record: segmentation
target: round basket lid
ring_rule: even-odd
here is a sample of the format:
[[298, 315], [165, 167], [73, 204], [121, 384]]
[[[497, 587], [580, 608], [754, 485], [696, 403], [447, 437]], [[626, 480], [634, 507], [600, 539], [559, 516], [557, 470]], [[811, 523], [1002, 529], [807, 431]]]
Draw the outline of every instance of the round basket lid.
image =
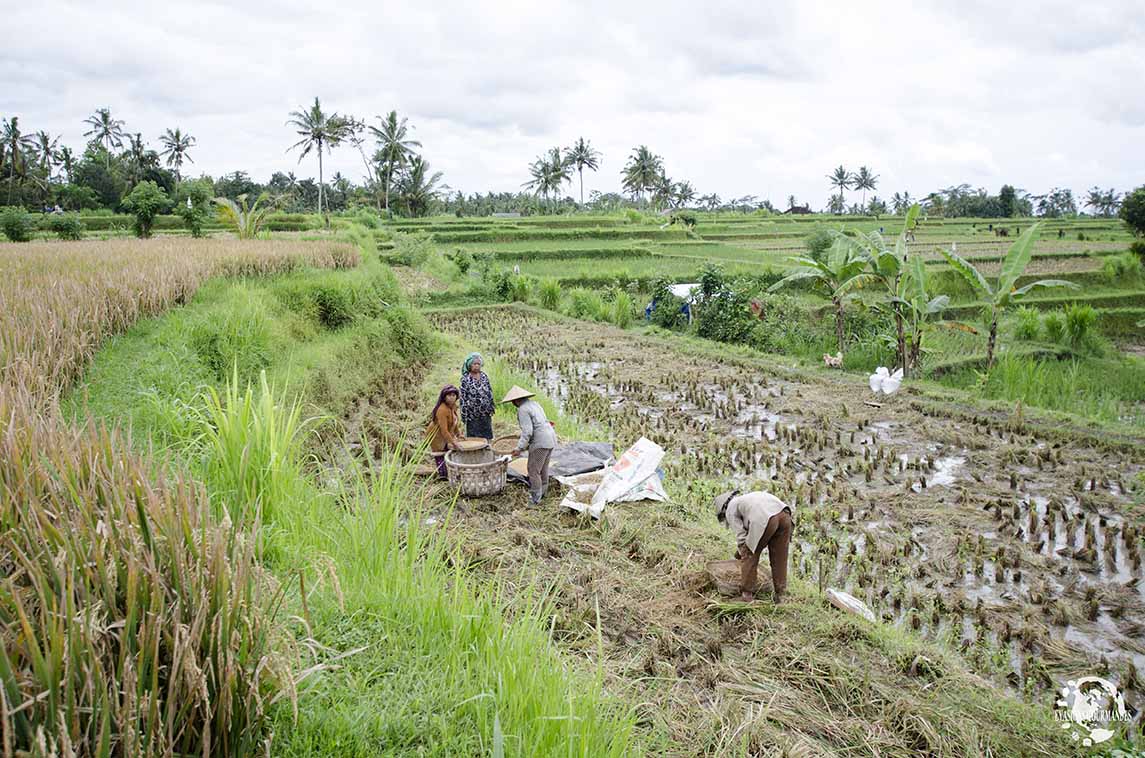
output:
[[483, 449], [489, 446], [489, 441], [484, 438], [477, 437], [473, 438], [462, 438], [457, 441], [457, 449], [463, 451], [474, 451]]

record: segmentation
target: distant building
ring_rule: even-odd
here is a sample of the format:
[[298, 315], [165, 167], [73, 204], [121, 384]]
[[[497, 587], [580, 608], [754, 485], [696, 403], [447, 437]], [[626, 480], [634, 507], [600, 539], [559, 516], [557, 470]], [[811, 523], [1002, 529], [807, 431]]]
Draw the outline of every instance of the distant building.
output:
[[801, 206], [796, 205], [784, 211], [782, 215], [807, 215], [812, 213], [809, 204]]

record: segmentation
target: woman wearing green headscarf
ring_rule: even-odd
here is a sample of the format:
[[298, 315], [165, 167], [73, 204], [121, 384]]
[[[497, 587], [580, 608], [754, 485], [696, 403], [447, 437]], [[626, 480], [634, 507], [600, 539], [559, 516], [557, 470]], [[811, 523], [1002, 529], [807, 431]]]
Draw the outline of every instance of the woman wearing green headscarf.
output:
[[492, 419], [495, 409], [490, 380], [483, 370], [483, 359], [479, 353], [471, 353], [465, 360], [460, 384], [462, 415], [468, 437], [482, 437], [488, 440], [493, 440]]

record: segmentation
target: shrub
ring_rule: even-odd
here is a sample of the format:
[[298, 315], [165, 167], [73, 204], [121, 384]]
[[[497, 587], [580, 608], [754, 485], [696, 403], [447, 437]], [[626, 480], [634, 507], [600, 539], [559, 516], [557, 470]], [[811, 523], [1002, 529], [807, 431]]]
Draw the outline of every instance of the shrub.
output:
[[137, 184], [122, 202], [123, 207], [134, 215], [133, 230], [137, 237], [146, 238], [151, 236], [152, 228], [156, 216], [170, 208], [170, 201], [165, 191], [153, 181], [147, 180]]
[[1119, 212], [1119, 216], [1130, 228], [1135, 235], [1145, 236], [1145, 186], [1141, 186], [1125, 196], [1122, 201]]
[[433, 237], [423, 233], [395, 233], [394, 238], [394, 249], [393, 258], [398, 264], [413, 267], [419, 267], [425, 264], [434, 249]]
[[1040, 314], [1036, 309], [1026, 306], [1022, 306], [1016, 312], [1018, 324], [1015, 335], [1019, 340], [1036, 340], [1040, 332]]
[[642, 214], [634, 209], [629, 208], [625, 210], [624, 214], [627, 222], [631, 224], [638, 224], [642, 222], [643, 218]]
[[1123, 282], [1128, 283], [1134, 283], [1140, 280], [1142, 272], [1142, 261], [1130, 251], [1119, 255], [1109, 256], [1105, 258], [1102, 271], [1106, 279], [1111, 283]]
[[375, 211], [369, 208], [361, 207], [353, 214], [353, 219], [367, 228], [373, 230], [381, 228], [381, 218]]
[[723, 342], [740, 344], [748, 341], [757, 322], [750, 309], [750, 299], [744, 294], [724, 289], [706, 301], [696, 317], [696, 333], [702, 337]]
[[176, 212], [182, 219], [194, 239], [204, 237], [203, 228], [211, 214], [211, 202], [213, 194], [213, 185], [209, 180], [201, 179], [183, 183], [178, 194], [176, 204]]
[[612, 323], [621, 328], [626, 328], [630, 326], [634, 319], [634, 305], [632, 297], [625, 290], [616, 290], [612, 306]]
[[521, 275], [512, 275], [509, 280], [509, 299], [514, 302], [527, 302], [529, 297], [530, 289], [530, 282], [528, 277]]
[[568, 304], [568, 315], [580, 319], [609, 320], [606, 307], [599, 293], [585, 288], [575, 288], [570, 293]]
[[1061, 313], [1055, 312], [1049, 312], [1043, 318], [1042, 325], [1047, 340], [1057, 343], [1061, 341], [1064, 335], [1065, 329], [1064, 319]]
[[700, 298], [703, 303], [707, 303], [710, 299], [723, 292], [727, 287], [722, 268], [718, 264], [708, 263], [704, 265], [699, 278], [699, 290]]
[[671, 223], [673, 224], [680, 223], [690, 230], [695, 228], [697, 224], [697, 218], [696, 214], [690, 211], [676, 211], [671, 216]]
[[0, 211], [0, 229], [8, 240], [14, 242], [26, 242], [30, 240], [35, 230], [35, 222], [32, 216], [22, 208], [16, 207], [8, 207]]
[[1080, 347], [1088, 341], [1091, 331], [1097, 320], [1097, 312], [1093, 307], [1087, 304], [1073, 303], [1066, 307], [1065, 314], [1065, 329], [1070, 345], [1075, 348]]
[[817, 261], [822, 261], [833, 243], [833, 238], [830, 232], [825, 228], [817, 225], [813, 230], [804, 240], [804, 245], [810, 257]]
[[1145, 265], [1145, 240], [1135, 240], [1130, 244], [1129, 251], [1133, 254]]
[[453, 264], [457, 266], [458, 271], [464, 276], [468, 274], [475, 261], [473, 255], [468, 251], [462, 248], [459, 248], [446, 256]]
[[85, 227], [78, 214], [70, 213], [54, 214], [50, 217], [48, 224], [50, 231], [56, 234], [59, 239], [75, 241], [83, 239]]
[[422, 316], [409, 307], [402, 305], [387, 308], [384, 312], [384, 317], [391, 329], [391, 336], [399, 354], [406, 361], [424, 360], [430, 356], [432, 346], [430, 329]]
[[664, 291], [654, 299], [655, 304], [651, 316], [651, 321], [654, 325], [669, 329], [680, 329], [688, 326], [688, 316], [682, 311], [686, 301], [670, 292]]
[[[280, 300], [290, 309], [316, 322], [328, 330], [336, 330], [353, 321], [359, 307], [360, 293], [356, 290], [354, 282], [339, 277], [323, 276], [312, 276], [302, 280], [290, 280], [282, 283], [275, 287], [275, 291]], [[382, 312], [379, 306], [377, 312]]]
[[210, 314], [191, 328], [189, 343], [201, 361], [221, 382], [232, 376], [243, 382], [248, 382], [271, 364], [272, 342], [269, 323], [264, 311], [253, 300], [249, 300], [241, 307], [228, 309], [224, 312]]
[[560, 283], [556, 278], [548, 277], [541, 281], [539, 287], [539, 299], [542, 306], [547, 309], [552, 310], [558, 310], [560, 303], [562, 290]]

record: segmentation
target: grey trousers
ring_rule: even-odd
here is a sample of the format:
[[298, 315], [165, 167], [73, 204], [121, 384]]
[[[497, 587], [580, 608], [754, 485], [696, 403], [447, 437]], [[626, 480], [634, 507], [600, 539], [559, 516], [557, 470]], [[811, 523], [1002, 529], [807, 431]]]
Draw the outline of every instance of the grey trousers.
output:
[[546, 491], [549, 483], [548, 464], [552, 452], [552, 448], [536, 448], [528, 451], [527, 464], [527, 470], [530, 493], [530, 501], [535, 504], [540, 502]]

